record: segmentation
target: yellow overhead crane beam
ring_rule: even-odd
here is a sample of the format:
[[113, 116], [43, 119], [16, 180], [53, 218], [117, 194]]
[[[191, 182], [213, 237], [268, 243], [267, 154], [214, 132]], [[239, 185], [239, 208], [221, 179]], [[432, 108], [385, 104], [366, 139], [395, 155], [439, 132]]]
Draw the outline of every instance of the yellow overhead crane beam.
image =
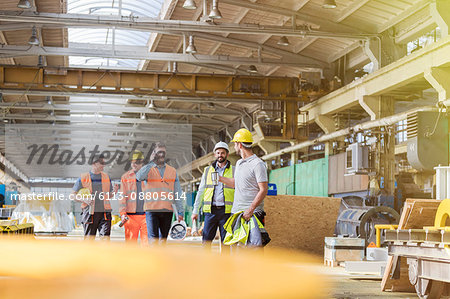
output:
[[292, 77], [275, 77], [197, 74], [139, 71], [64, 68], [38, 67], [30, 67], [2, 65], [0, 69], [0, 88], [4, 91], [12, 90], [16, 91], [20, 90], [32, 92], [56, 92], [100, 94], [110, 94], [127, 95], [140, 97], [161, 96], [207, 98], [218, 98], [234, 100], [243, 99], [247, 100], [294, 101], [309, 101], [309, 96], [320, 95], [317, 91], [300, 91], [298, 78]]

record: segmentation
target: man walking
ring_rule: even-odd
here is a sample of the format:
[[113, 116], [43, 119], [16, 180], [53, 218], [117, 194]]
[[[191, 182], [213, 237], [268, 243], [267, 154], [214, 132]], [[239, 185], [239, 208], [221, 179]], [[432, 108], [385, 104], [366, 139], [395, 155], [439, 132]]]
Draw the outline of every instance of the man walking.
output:
[[142, 168], [144, 156], [141, 151], [135, 151], [131, 157], [131, 169], [121, 177], [121, 184], [120, 213], [122, 222], [125, 222], [124, 226], [125, 230], [125, 241], [136, 243], [140, 234], [141, 244], [147, 244], [148, 242], [146, 218], [144, 208], [144, 203], [145, 195], [143, 192], [145, 182], [137, 181], [136, 178], [136, 173]]
[[113, 188], [109, 176], [105, 173], [103, 171], [105, 163], [103, 154], [92, 157], [91, 166], [91, 171], [86, 173], [81, 174], [80, 178], [76, 181], [73, 187], [72, 197], [75, 197], [80, 189], [85, 188], [89, 191], [90, 195], [89, 198], [81, 199], [75, 199], [82, 202], [81, 223], [82, 221], [84, 232], [84, 236], [90, 238], [94, 239], [98, 230], [101, 239], [109, 239], [111, 230], [111, 213], [110, 196], [112, 197]]
[[235, 192], [234, 203], [231, 212], [234, 214], [243, 211], [243, 216], [245, 220], [249, 221], [254, 214], [259, 219], [261, 223], [264, 223], [264, 199], [267, 193], [268, 187], [268, 181], [267, 168], [265, 163], [253, 153], [252, 148], [253, 138], [251, 132], [246, 129], [239, 129], [234, 135], [233, 139], [235, 151], [241, 158], [236, 164], [234, 178], [228, 178], [221, 176], [218, 180], [229, 186], [235, 188]]
[[136, 177], [139, 181], [146, 181], [145, 190], [146, 199], [144, 205], [144, 209], [146, 212], [146, 217], [148, 236], [149, 242], [161, 237], [164, 242], [169, 234], [173, 213], [172, 204], [175, 204], [178, 214], [176, 216], [179, 222], [183, 220], [184, 210], [183, 194], [176, 170], [171, 166], [166, 164], [166, 147], [164, 143], [158, 142], [152, 154], [153, 160], [148, 164], [143, 167], [137, 172]]
[[204, 244], [210, 244], [215, 237], [218, 227], [220, 232], [221, 242], [224, 240], [226, 232], [223, 226], [231, 215], [231, 211], [234, 199], [234, 189], [226, 186], [220, 182], [215, 182], [212, 177], [215, 172], [220, 176], [227, 178], [234, 178], [234, 168], [229, 160], [227, 160], [229, 153], [229, 146], [224, 142], [218, 142], [214, 148], [214, 153], [216, 160], [209, 166], [205, 168], [195, 201], [192, 218], [192, 222], [197, 221], [200, 207], [202, 204], [205, 218], [202, 240]]

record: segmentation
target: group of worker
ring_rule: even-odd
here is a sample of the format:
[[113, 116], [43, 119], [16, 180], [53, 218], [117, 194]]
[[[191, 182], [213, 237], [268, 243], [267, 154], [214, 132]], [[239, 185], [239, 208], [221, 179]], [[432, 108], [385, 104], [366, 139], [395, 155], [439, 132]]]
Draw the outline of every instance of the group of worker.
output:
[[[121, 223], [124, 223], [126, 241], [137, 242], [139, 234], [143, 245], [160, 239], [164, 241], [168, 236], [172, 221], [174, 210], [177, 214], [176, 219], [182, 222], [184, 213], [184, 205], [183, 194], [176, 170], [166, 163], [166, 146], [162, 143], [157, 143], [150, 157], [150, 163], [144, 166], [144, 155], [138, 151], [133, 152], [131, 158], [131, 169], [121, 176], [120, 192], [117, 184], [114, 188], [109, 177], [104, 171], [104, 159], [101, 155], [94, 157], [91, 162], [92, 167], [90, 172], [82, 174], [73, 187], [73, 194], [77, 195], [83, 191], [90, 196], [80, 199], [76, 197], [82, 204], [81, 220], [86, 238], [94, 238], [98, 230], [100, 238], [109, 238], [111, 230], [111, 198], [119, 194]], [[227, 222], [233, 214], [248, 222], [253, 218], [262, 226], [265, 216], [263, 203], [269, 187], [266, 164], [252, 152], [253, 136], [247, 129], [239, 129], [233, 138], [235, 153], [241, 157], [234, 167], [228, 159], [230, 150], [225, 142], [218, 142], [214, 148], [215, 161], [205, 168], [195, 201], [192, 217], [193, 223], [198, 220], [200, 208], [203, 205], [204, 223], [202, 238], [204, 245], [214, 240], [218, 228], [222, 243], [225, 239]]]

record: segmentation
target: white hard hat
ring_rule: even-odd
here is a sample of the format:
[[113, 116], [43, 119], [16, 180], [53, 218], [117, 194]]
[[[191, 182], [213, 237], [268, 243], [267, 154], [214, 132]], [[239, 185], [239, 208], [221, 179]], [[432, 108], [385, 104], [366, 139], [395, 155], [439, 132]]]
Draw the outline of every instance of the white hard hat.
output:
[[229, 149], [228, 144], [222, 141], [221, 141], [217, 143], [214, 148], [214, 153], [217, 149], [221, 148], [227, 150], [228, 153], [229, 151]]

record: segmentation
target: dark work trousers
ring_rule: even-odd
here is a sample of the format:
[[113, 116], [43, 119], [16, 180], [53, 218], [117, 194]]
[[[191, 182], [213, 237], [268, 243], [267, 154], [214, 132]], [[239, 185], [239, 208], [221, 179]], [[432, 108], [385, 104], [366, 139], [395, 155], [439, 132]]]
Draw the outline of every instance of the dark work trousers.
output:
[[146, 218], [147, 228], [149, 243], [156, 240], [161, 236], [163, 240], [167, 239], [171, 225], [173, 214], [173, 212], [156, 212], [146, 211]]
[[89, 214], [89, 207], [85, 207], [87, 208], [82, 209], [81, 217], [84, 231], [84, 236], [94, 237], [94, 239], [98, 230], [100, 238], [109, 238], [111, 230], [111, 212], [96, 212], [92, 215]]
[[212, 205], [211, 209], [211, 213], [204, 213], [204, 226], [202, 238], [203, 243], [213, 241], [216, 235], [217, 229], [218, 227], [220, 232], [221, 241], [222, 243], [224, 239], [226, 234], [225, 228], [224, 230], [224, 225], [228, 219], [232, 215], [229, 213], [225, 213], [225, 206], [217, 207]]

